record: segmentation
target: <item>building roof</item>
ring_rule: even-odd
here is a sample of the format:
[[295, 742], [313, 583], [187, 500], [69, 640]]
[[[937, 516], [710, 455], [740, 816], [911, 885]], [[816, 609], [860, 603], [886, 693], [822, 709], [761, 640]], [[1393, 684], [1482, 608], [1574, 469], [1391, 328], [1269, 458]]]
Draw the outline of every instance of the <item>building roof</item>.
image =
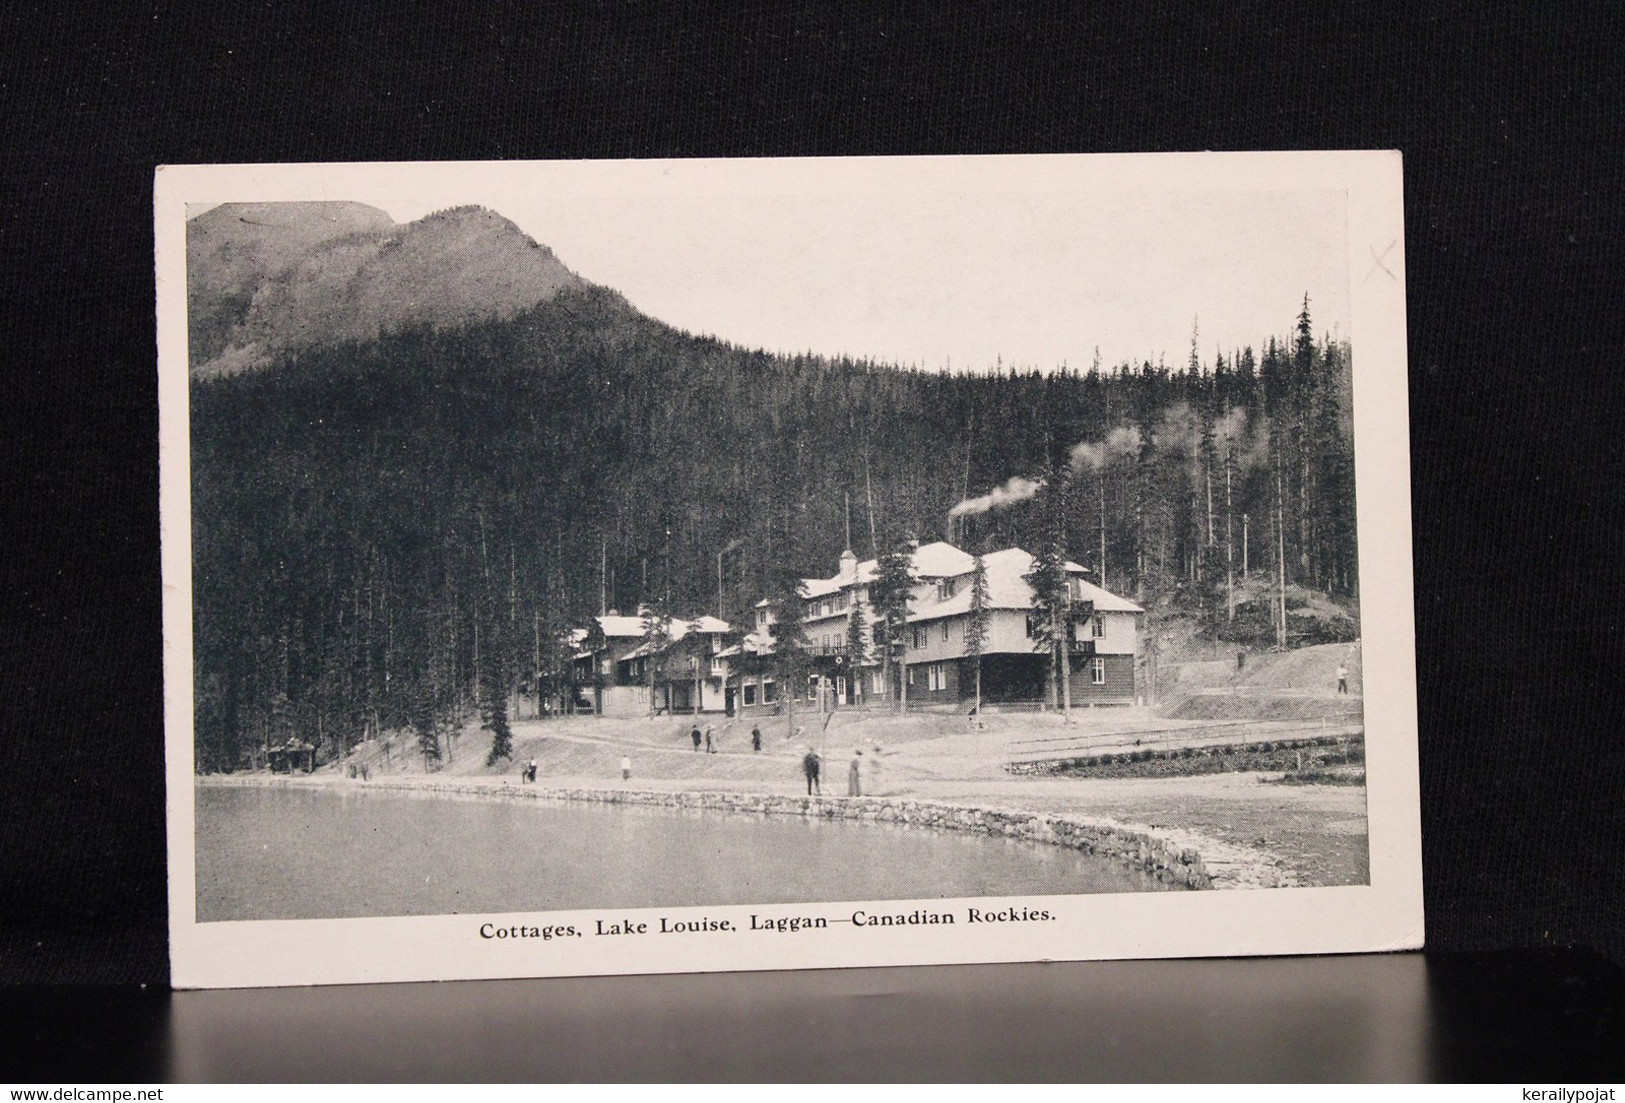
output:
[[[974, 559], [958, 548], [945, 542], [939, 541], [917, 547], [912, 553], [912, 571], [917, 578], [947, 578], [970, 572]], [[810, 599], [829, 595], [852, 583], [865, 584], [872, 582], [877, 574], [878, 564], [876, 559], [867, 559], [856, 564], [856, 578], [837, 575], [828, 579], [803, 579], [804, 595]]]
[[610, 638], [626, 638], [635, 637], [640, 638], [646, 633], [645, 618], [640, 616], [608, 615], [595, 618], [599, 624], [605, 637]]
[[[982, 557], [987, 575], [989, 608], [1026, 610], [1033, 607], [1033, 593], [1024, 576], [1032, 570], [1035, 558], [1019, 546], [988, 553]], [[935, 619], [969, 612], [971, 596], [968, 577], [972, 569], [967, 567], [953, 596], [940, 600], [934, 587], [911, 602], [910, 621]], [[1143, 611], [1139, 606], [1078, 577], [1081, 600], [1093, 602], [1097, 611], [1137, 613]], [[1070, 561], [1064, 566], [1070, 576], [1087, 573], [1085, 568]]]
[[[974, 569], [974, 557], [949, 544], [938, 541], [915, 550], [915, 573], [924, 585], [918, 586], [910, 604], [909, 622], [922, 621], [969, 613], [970, 603], [969, 577]], [[1016, 546], [985, 554], [990, 609], [1029, 610], [1033, 605], [1033, 593], [1024, 576], [1032, 570], [1035, 560], [1031, 554]], [[1079, 588], [1079, 601], [1090, 601], [1099, 612], [1143, 613], [1139, 606], [1080, 577], [1091, 572], [1076, 562], [1066, 561], [1065, 569]], [[876, 560], [867, 560], [858, 564], [854, 577], [804, 581], [809, 600], [829, 595], [849, 585], [873, 582]], [[932, 581], [945, 578], [959, 579], [953, 596], [941, 600]], [[760, 651], [771, 650], [770, 640], [747, 637], [746, 649]], [[823, 621], [848, 614], [844, 611], [807, 619]]]
[[679, 639], [691, 632], [696, 632], [707, 635], [726, 634], [730, 629], [729, 623], [718, 618], [709, 616], [702, 616], [682, 621], [674, 620], [672, 626], [673, 639]]
[[[729, 623], [711, 616], [702, 616], [691, 620], [673, 618], [668, 625], [667, 642], [668, 647], [679, 642], [692, 634], [709, 635], [721, 635], [727, 633], [730, 629]], [[622, 656], [622, 661], [637, 658], [650, 653], [649, 644], [645, 643]], [[640, 629], [639, 636], [645, 635], [646, 629]], [[639, 618], [640, 627], [647, 623]]]

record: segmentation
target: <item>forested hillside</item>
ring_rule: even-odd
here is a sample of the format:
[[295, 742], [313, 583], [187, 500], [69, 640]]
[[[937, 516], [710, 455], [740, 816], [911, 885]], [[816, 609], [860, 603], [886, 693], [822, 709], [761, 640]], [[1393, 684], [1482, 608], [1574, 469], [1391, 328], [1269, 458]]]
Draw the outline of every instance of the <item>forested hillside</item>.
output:
[[535, 670], [561, 669], [560, 634], [606, 606], [628, 611], [651, 599], [682, 615], [718, 611], [737, 619], [786, 570], [827, 577], [847, 539], [866, 557], [895, 533], [952, 540], [970, 551], [1060, 537], [1070, 557], [1103, 573], [1108, 588], [1202, 619], [1214, 633], [1270, 639], [1275, 624], [1261, 604], [1230, 612], [1227, 578], [1272, 573], [1282, 549], [1288, 581], [1345, 598], [1356, 593], [1348, 346], [1316, 338], [1307, 304], [1283, 304], [1283, 337], [1260, 336], [1259, 348], [1192, 354], [1188, 364], [948, 375], [849, 360], [773, 356], [687, 335], [639, 314], [617, 294], [580, 281], [517, 316], [462, 326], [413, 324], [367, 339], [309, 346], [252, 370], [194, 377], [191, 392], [198, 767], [233, 768], [249, 749], [297, 735], [336, 746], [508, 692]]

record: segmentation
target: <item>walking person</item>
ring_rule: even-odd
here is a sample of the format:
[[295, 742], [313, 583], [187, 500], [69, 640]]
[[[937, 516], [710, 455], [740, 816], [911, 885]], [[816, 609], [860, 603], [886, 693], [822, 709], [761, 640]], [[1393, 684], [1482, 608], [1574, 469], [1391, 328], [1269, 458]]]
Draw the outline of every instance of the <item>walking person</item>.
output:
[[700, 729], [696, 723], [691, 732], [691, 736], [693, 744], [693, 748], [695, 752], [700, 751], [702, 743], [702, 734]]
[[1347, 684], [1348, 672], [1346, 665], [1340, 663], [1336, 669], [1337, 687], [1337, 693], [1345, 695], [1349, 692]]
[[714, 725], [707, 725], [704, 734], [704, 742], [707, 753], [716, 753], [716, 738]]
[[753, 725], [751, 736], [753, 752], [760, 752], [762, 743], [762, 736], [758, 725]]
[[855, 749], [854, 754], [849, 763], [848, 778], [848, 797], [858, 797], [862, 795], [861, 775], [863, 762], [861, 749]]
[[808, 746], [802, 762], [803, 770], [806, 778], [808, 795], [821, 795], [820, 775], [821, 771], [821, 760], [814, 747]]

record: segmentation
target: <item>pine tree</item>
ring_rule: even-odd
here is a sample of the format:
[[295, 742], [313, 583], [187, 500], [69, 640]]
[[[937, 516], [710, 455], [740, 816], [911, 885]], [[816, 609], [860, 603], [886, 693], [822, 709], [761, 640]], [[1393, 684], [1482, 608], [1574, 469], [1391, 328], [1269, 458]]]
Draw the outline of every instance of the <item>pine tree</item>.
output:
[[792, 734], [795, 730], [794, 713], [797, 696], [805, 688], [809, 663], [809, 641], [805, 627], [805, 598], [801, 579], [795, 572], [781, 568], [775, 572], [769, 599], [772, 616], [769, 631], [772, 641], [772, 664], [779, 682], [787, 714], [787, 731]]
[[508, 640], [502, 635], [497, 635], [489, 641], [484, 654], [485, 668], [479, 679], [480, 695], [480, 710], [483, 718], [482, 729], [492, 733], [492, 743], [486, 759], [486, 766], [495, 766], [499, 760], [512, 759], [512, 734], [508, 716], [511, 666], [507, 649]]
[[657, 671], [664, 659], [666, 651], [671, 641], [671, 619], [661, 599], [649, 604], [645, 611], [643, 644], [646, 679], [649, 701], [649, 715], [651, 719], [656, 713], [655, 687]]
[[1042, 542], [1033, 557], [1032, 567], [1023, 576], [1033, 593], [1034, 638], [1047, 654], [1047, 698], [1050, 708], [1059, 707], [1062, 690], [1062, 654], [1064, 647], [1068, 581], [1064, 566], [1065, 560], [1058, 542], [1052, 538]]
[[[877, 561], [876, 576], [870, 587], [870, 597], [876, 616], [875, 634], [883, 664], [883, 677], [889, 694], [896, 694], [901, 709], [906, 710], [906, 666], [905, 662], [907, 621], [915, 580], [913, 569], [913, 549], [907, 542], [894, 539], [888, 543], [888, 549]], [[897, 670], [895, 688], [893, 682], [893, 670]]]
[[990, 619], [990, 596], [985, 561], [979, 552], [974, 560], [970, 581], [970, 596], [969, 613], [966, 625], [966, 650], [974, 665], [975, 697], [975, 712], [979, 718], [982, 699], [982, 656], [989, 635]]
[[432, 771], [438, 768], [443, 759], [443, 747], [441, 739], [441, 725], [438, 687], [431, 681], [423, 684], [414, 703], [412, 722], [416, 733], [419, 750], [424, 759], [426, 769]]
[[1325, 451], [1328, 443], [1317, 439], [1317, 425], [1314, 418], [1319, 396], [1319, 381], [1316, 369], [1317, 357], [1309, 305], [1309, 296], [1305, 292], [1292, 347], [1292, 377], [1297, 390], [1293, 412], [1294, 427], [1291, 474], [1296, 484], [1296, 541], [1300, 580], [1309, 581], [1319, 576], [1319, 567], [1312, 558], [1318, 550], [1319, 495], [1316, 485], [1316, 458]]
[[862, 668], [867, 662], [870, 648], [871, 634], [863, 608], [863, 604], [854, 594], [848, 618], [846, 637], [846, 647], [849, 676], [858, 693], [862, 696]]
[[1318, 443], [1318, 484], [1320, 489], [1323, 521], [1320, 528], [1321, 585], [1329, 592], [1352, 594], [1357, 591], [1357, 546], [1353, 454], [1350, 440], [1343, 430], [1342, 397], [1346, 369], [1345, 350], [1329, 340], [1324, 346], [1325, 378], [1320, 386], [1315, 435]]
[[1067, 653], [1070, 606], [1069, 579], [1066, 571], [1065, 528], [1060, 506], [1066, 495], [1061, 472], [1052, 468], [1036, 501], [1040, 514], [1040, 534], [1031, 568], [1023, 577], [1032, 590], [1036, 638], [1046, 647], [1049, 656], [1048, 695], [1051, 707], [1061, 706], [1070, 713], [1070, 657]]

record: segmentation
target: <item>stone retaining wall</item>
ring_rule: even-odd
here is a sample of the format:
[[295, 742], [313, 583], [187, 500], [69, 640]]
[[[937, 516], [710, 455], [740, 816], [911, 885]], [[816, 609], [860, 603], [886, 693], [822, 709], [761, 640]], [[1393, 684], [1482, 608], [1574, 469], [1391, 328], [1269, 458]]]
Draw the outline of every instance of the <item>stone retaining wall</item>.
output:
[[[367, 789], [450, 795], [587, 802], [865, 821], [977, 832], [1060, 846], [1116, 861], [1151, 874], [1160, 881], [1201, 889], [1218, 887], [1197, 849], [1125, 827], [1063, 816], [1017, 812], [892, 797], [803, 797], [718, 791], [677, 791], [496, 785], [451, 781], [410, 781], [383, 779], [354, 784]], [[335, 782], [322, 779], [256, 776], [199, 776], [199, 783], [299, 787], [329, 787]]]

